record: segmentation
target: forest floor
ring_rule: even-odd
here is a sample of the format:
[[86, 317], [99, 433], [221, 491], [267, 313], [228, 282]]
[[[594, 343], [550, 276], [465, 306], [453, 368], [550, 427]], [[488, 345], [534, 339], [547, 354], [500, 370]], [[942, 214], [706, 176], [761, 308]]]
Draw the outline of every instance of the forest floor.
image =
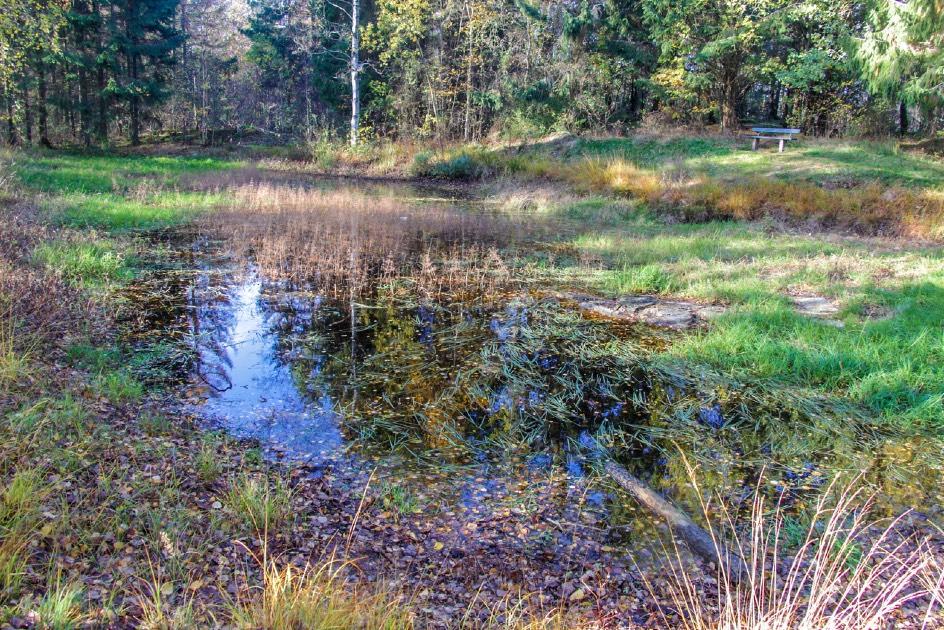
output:
[[[529, 463], [496, 481], [473, 470], [460, 479], [472, 498], [457, 508], [422, 475], [414, 485], [375, 479], [371, 466], [277, 464], [264, 443], [210, 430], [183, 400], [195, 387], [169, 373], [179, 350], [166, 338], [142, 344], [140, 335], [165, 325], [147, 306], [155, 296], [197, 290], [199, 282], [169, 283], [137, 300], [156, 270], [203, 274], [208, 257], [183, 269], [175, 261], [222, 237], [220, 224], [266, 214], [272, 204], [338, 203], [337, 191], [307, 197], [319, 172], [458, 182], [408, 191], [427, 200], [455, 189], [492, 215], [525, 217], [523, 223], [461, 223], [461, 230], [525, 230], [541, 247], [499, 244], [500, 265], [483, 252], [483, 275], [505, 273], [522, 282], [531, 312], [542, 312], [546, 286], [611, 309], [630, 296], [715, 308], [711, 317], [682, 332], [647, 331], [641, 338], [647, 371], [695, 381], [707, 392], [686, 413], [688, 431], [651, 438], [660, 454], [659, 488], [689, 507], [697, 507], [675, 441], [696, 461], [702, 441], [731, 461], [763, 459], [764, 474], [746, 473], [747, 486], [763, 483], [810, 503], [819, 478], [859, 479], [888, 515], [914, 510], [895, 524], [895, 536], [932, 536], [926, 545], [912, 538], [896, 553], [921, 559], [923, 573], [909, 592], [930, 589], [939, 570], [944, 370], [943, 162], [884, 144], [801, 141], [783, 153], [752, 151], [737, 141], [695, 137], [586, 139], [564, 136], [524, 146], [344, 150], [318, 146], [288, 158], [260, 149], [250, 156], [152, 150], [146, 155], [88, 155], [49, 152], [5, 154], [3, 211], [0, 215], [0, 459], [0, 622], [15, 627], [143, 626], [328, 627], [665, 627], [686, 611], [669, 595], [671, 574], [642, 570], [643, 559], [620, 554], [612, 526], [614, 495], [602, 479], [568, 476], [509, 446]], [[287, 273], [301, 250], [245, 232], [257, 264]], [[705, 471], [705, 486], [722, 494], [745, 486], [740, 463]], [[892, 613], [899, 623], [919, 625], [930, 604], [919, 596]], [[692, 580], [711, 605], [718, 578], [710, 568], [691, 563]], [[340, 192], [375, 210], [386, 194], [356, 183]], [[782, 525], [822, 533], [799, 507]], [[570, 450], [538, 447], [563, 468], [572, 467]], [[381, 231], [394, 230], [408, 210], [397, 200]], [[584, 329], [554, 312], [547, 319], [598, 339]], [[496, 336], [515, 314], [502, 305]], [[175, 241], [197, 222], [200, 239]], [[771, 427], [751, 417], [759, 408], [773, 418]], [[622, 457], [657, 458], [633, 446]], [[599, 487], [607, 490], [606, 511], [595, 502]], [[249, 203], [256, 215], [227, 213]], [[641, 333], [615, 328], [616, 340]], [[484, 367], [478, 376], [516, 369]]]

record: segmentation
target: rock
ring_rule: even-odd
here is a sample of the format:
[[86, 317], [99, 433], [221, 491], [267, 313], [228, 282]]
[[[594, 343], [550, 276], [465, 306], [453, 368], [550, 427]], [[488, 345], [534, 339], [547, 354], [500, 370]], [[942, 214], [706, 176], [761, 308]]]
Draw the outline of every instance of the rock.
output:
[[837, 304], [825, 297], [812, 295], [806, 296], [793, 296], [791, 299], [797, 311], [803, 314], [814, 316], [823, 317], [833, 316], [839, 312], [839, 308]]
[[826, 297], [813, 295], [797, 295], [790, 298], [797, 312], [808, 317], [813, 317], [824, 320], [824, 322], [842, 328], [844, 323], [834, 318], [839, 312], [840, 308], [837, 302]]
[[682, 330], [690, 329], [724, 313], [725, 307], [718, 305], [703, 304], [677, 299], [664, 299], [659, 296], [642, 294], [611, 299], [588, 296], [571, 295], [563, 297], [576, 300], [581, 309], [612, 319], [638, 321], [654, 326]]

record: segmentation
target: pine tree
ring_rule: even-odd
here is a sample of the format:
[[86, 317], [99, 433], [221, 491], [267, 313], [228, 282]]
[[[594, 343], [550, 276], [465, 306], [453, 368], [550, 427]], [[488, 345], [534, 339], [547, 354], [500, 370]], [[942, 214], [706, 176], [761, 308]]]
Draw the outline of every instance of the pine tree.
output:
[[[895, 0], [875, 0], [869, 15], [869, 30], [858, 44], [857, 57], [863, 69], [863, 77], [873, 93], [920, 108], [932, 122], [932, 128], [936, 120], [935, 115], [944, 103], [944, 8], [938, 0], [914, 0], [908, 3], [900, 3]], [[906, 114], [901, 121], [908, 121]]]
[[127, 103], [129, 118], [129, 133], [132, 146], [139, 144], [142, 118], [147, 108], [158, 103], [167, 96], [166, 88], [170, 81], [169, 69], [175, 60], [173, 53], [183, 43], [184, 35], [176, 26], [176, 15], [180, 0], [117, 0], [113, 6], [117, 17], [115, 30], [110, 33], [122, 63], [122, 72], [110, 90], [117, 97]]

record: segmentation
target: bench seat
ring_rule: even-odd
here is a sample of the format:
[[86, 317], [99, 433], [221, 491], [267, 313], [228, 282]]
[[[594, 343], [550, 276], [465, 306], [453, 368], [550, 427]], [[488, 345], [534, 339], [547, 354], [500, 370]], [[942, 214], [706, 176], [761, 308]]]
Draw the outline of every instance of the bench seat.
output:
[[795, 139], [796, 135], [800, 133], [800, 129], [782, 128], [756, 128], [750, 128], [756, 135], [749, 136], [752, 140], [752, 150], [757, 150], [759, 146], [759, 142], [763, 140], [776, 140], [778, 143], [778, 153], [783, 152], [786, 141], [790, 141]]

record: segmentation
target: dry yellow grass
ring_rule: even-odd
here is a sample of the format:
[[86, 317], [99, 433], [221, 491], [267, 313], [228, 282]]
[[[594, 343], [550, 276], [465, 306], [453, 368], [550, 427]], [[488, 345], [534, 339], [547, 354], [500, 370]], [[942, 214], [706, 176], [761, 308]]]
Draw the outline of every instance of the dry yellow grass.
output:
[[498, 251], [536, 228], [497, 214], [467, 212], [448, 206], [410, 204], [387, 197], [378, 199], [353, 190], [322, 191], [287, 185], [243, 185], [232, 192], [235, 201], [226, 208], [205, 216], [202, 223], [205, 230], [230, 239], [234, 246], [272, 278], [309, 283], [332, 295], [347, 295], [371, 290], [376, 284], [407, 277], [429, 296], [456, 288], [476, 286], [486, 291], [509, 277], [509, 272]]
[[[737, 584], [723, 571], [724, 563], [718, 563], [717, 590], [706, 597], [677, 550], [668, 551], [670, 575], [657, 594], [671, 598], [676, 614], [669, 615], [660, 609], [664, 625], [689, 630], [874, 630], [890, 627], [909, 605], [919, 612], [924, 627], [939, 623], [944, 581], [942, 566], [927, 537], [903, 534], [900, 519], [885, 521], [872, 518], [870, 497], [865, 497], [858, 479], [843, 488], [829, 487], [817, 502], [807, 523], [798, 533], [795, 522], [788, 533], [788, 510], [779, 503], [772, 505], [757, 490], [746, 531], [738, 527], [722, 501], [712, 508], [721, 514], [712, 520], [707, 503], [701, 505], [707, 519], [715, 523], [715, 532], [728, 532], [734, 541], [733, 549], [744, 559], [745, 575]], [[701, 495], [691, 467], [688, 471], [697, 495]], [[649, 585], [655, 598], [655, 586]]]
[[870, 184], [844, 189], [827, 189], [811, 183], [758, 177], [744, 178], [730, 182], [700, 176], [693, 178], [674, 179], [654, 171], [640, 168], [628, 161], [616, 158], [591, 158], [558, 168], [552, 176], [569, 182], [580, 190], [612, 193], [642, 199], [658, 210], [680, 213], [683, 220], [696, 221], [715, 219], [755, 220], [768, 214], [794, 223], [811, 223], [824, 227], [847, 229], [862, 233], [936, 239], [944, 236], [944, 196], [937, 192]]

